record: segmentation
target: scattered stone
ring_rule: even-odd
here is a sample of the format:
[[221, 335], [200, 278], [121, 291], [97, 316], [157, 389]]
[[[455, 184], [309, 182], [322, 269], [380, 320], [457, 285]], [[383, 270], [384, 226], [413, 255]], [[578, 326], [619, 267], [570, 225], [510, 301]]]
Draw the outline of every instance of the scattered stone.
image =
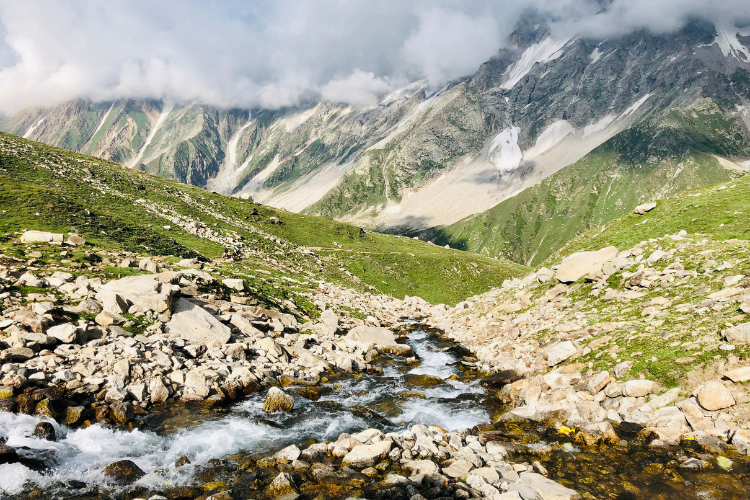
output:
[[648, 212], [656, 208], [657, 204], [654, 202], [649, 202], [637, 206], [634, 210], [634, 213], [638, 215], [643, 215]]
[[712, 381], [703, 385], [696, 395], [701, 406], [707, 410], [714, 411], [730, 407], [735, 404], [735, 400], [730, 391], [719, 381]]
[[108, 465], [104, 470], [104, 475], [125, 484], [135, 482], [146, 474], [131, 460], [121, 460]]
[[181, 298], [176, 301], [171, 319], [166, 326], [166, 331], [177, 333], [184, 339], [196, 343], [200, 343], [209, 347], [221, 347], [229, 341], [231, 336], [231, 330], [223, 324], [214, 316], [204, 309], [186, 299]]
[[272, 497], [278, 497], [282, 495], [295, 494], [297, 493], [297, 489], [295, 485], [293, 477], [289, 473], [282, 472], [273, 480], [266, 490], [267, 494]]
[[369, 445], [360, 445], [353, 447], [351, 451], [344, 457], [342, 464], [345, 468], [347, 466], [361, 468], [369, 467], [373, 466], [385, 457], [391, 449], [393, 442], [388, 440]]
[[631, 397], [643, 397], [654, 393], [658, 393], [660, 389], [659, 385], [655, 382], [647, 380], [631, 380], [623, 383], [623, 395]]
[[562, 261], [557, 270], [555, 277], [562, 283], [571, 283], [576, 281], [587, 274], [594, 273], [601, 270], [603, 263], [616, 257], [619, 251], [614, 247], [607, 247], [598, 251], [592, 252], [581, 252], [573, 254]]
[[281, 411], [292, 411], [294, 406], [294, 399], [292, 396], [285, 393], [280, 389], [273, 387], [268, 390], [263, 407], [263, 411], [271, 413]]
[[554, 366], [574, 356], [577, 352], [575, 345], [569, 341], [564, 341], [549, 347], [544, 350], [544, 355], [547, 362], [548, 366]]

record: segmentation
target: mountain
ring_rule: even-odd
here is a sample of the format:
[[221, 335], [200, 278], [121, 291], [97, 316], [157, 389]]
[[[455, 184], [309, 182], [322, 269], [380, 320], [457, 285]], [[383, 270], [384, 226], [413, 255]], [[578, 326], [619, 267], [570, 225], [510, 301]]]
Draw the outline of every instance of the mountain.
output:
[[422, 237], [440, 244], [493, 256], [502, 255], [511, 260], [536, 266], [578, 234], [606, 223], [644, 203], [698, 186], [730, 180], [745, 174], [745, 167], [738, 162], [750, 154], [750, 133], [741, 119], [725, 115], [713, 100], [706, 97], [687, 109], [675, 108], [617, 134], [580, 160], [487, 211], [474, 215], [450, 225], [422, 232]]
[[[125, 100], [112, 103], [68, 102], [51, 108], [26, 110], [2, 124], [3, 130], [38, 141], [111, 160], [155, 174], [227, 194], [251, 194], [256, 201], [298, 212], [322, 215], [374, 228], [401, 233], [453, 223], [491, 208], [579, 160], [624, 131], [647, 126], [672, 109], [689, 109], [710, 98], [723, 117], [746, 127], [750, 120], [750, 30], [693, 19], [675, 33], [657, 34], [641, 31], [603, 40], [580, 37], [556, 39], [542, 20], [526, 19], [511, 34], [508, 45], [471, 75], [436, 90], [419, 81], [382, 97], [376, 105], [361, 107], [313, 101], [294, 109], [266, 110], [220, 109], [200, 103]], [[743, 165], [750, 155], [741, 147], [728, 159]], [[693, 182], [717, 180], [698, 176]]]
[[221, 257], [225, 248], [235, 249], [243, 256], [237, 271], [253, 276], [252, 286], [258, 287], [258, 298], [286, 299], [290, 288], [315, 289], [322, 280], [361, 292], [376, 291], [394, 296], [417, 295], [438, 302], [455, 303], [470, 295], [487, 290], [509, 277], [521, 275], [526, 268], [507, 262], [440, 247], [408, 238], [376, 233], [325, 218], [297, 214], [167, 180], [113, 163], [0, 133], [0, 205], [7, 208], [0, 213], [0, 239], [14, 238], [18, 232], [32, 229], [62, 233], [75, 232], [99, 247], [147, 254], [200, 259], [204, 261]]

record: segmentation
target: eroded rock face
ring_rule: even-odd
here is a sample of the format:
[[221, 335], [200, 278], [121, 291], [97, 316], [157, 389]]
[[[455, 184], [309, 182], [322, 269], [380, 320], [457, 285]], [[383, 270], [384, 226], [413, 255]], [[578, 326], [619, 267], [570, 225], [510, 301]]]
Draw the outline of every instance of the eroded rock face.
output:
[[221, 347], [229, 341], [231, 336], [231, 330], [214, 316], [204, 309], [184, 298], [180, 298], [176, 301], [171, 319], [166, 326], [166, 331], [170, 333], [178, 333], [183, 339], [213, 347]]
[[562, 261], [556, 273], [555, 277], [562, 283], [571, 283], [576, 281], [587, 274], [592, 274], [602, 270], [602, 264], [618, 256], [618, 250], [614, 247], [607, 247], [594, 252], [581, 252], [573, 254]]
[[263, 407], [263, 411], [271, 413], [281, 411], [292, 411], [294, 406], [294, 398], [276, 387], [272, 387], [268, 392]]

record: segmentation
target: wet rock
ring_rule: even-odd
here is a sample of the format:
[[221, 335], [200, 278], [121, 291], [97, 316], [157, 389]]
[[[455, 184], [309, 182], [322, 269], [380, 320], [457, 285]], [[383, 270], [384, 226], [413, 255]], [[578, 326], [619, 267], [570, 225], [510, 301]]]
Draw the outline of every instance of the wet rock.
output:
[[123, 425], [129, 422], [133, 417], [133, 407], [131, 403], [127, 402], [118, 402], [111, 405], [110, 410], [110, 418], [112, 421]]
[[575, 345], [569, 341], [564, 341], [549, 347], [544, 350], [544, 356], [547, 361], [548, 366], [554, 366], [574, 356], [577, 352]]
[[295, 485], [293, 477], [289, 473], [281, 472], [270, 484], [266, 490], [267, 495], [274, 497], [279, 497], [283, 495], [297, 494], [297, 489]]
[[231, 330], [206, 310], [181, 297], [175, 303], [174, 311], [170, 320], [166, 327], [167, 333], [177, 333], [184, 339], [196, 343], [200, 343], [209, 347], [221, 347], [229, 341], [231, 336]]
[[595, 252], [581, 252], [573, 254], [562, 261], [557, 270], [555, 277], [562, 283], [571, 283], [590, 273], [600, 271], [603, 263], [616, 257], [619, 251], [614, 247], [607, 247]]
[[281, 411], [292, 411], [294, 406], [294, 399], [292, 396], [285, 393], [280, 389], [273, 387], [268, 390], [268, 392], [264, 402], [263, 411], [271, 413]]
[[393, 442], [388, 440], [369, 445], [362, 445], [354, 446], [350, 452], [346, 454], [342, 462], [342, 466], [347, 466], [359, 468], [369, 467], [373, 466], [385, 457], [391, 449]]
[[597, 444], [607, 444], [611, 445], [619, 442], [619, 438], [610, 423], [606, 421], [589, 425], [580, 430], [576, 435], [575, 442], [583, 446], [593, 446]]
[[51, 423], [47, 422], [39, 422], [35, 427], [33, 433], [34, 437], [50, 441], [56, 441], [56, 435], [54, 427]]
[[500, 390], [505, 386], [524, 378], [521, 374], [514, 370], [501, 370], [496, 373], [483, 378], [480, 381], [481, 385], [492, 390]]
[[275, 459], [279, 459], [286, 460], [290, 462], [297, 460], [301, 454], [301, 450], [295, 445], [291, 445], [277, 452], [274, 456]]
[[132, 460], [121, 460], [108, 465], [104, 470], [104, 475], [111, 478], [115, 479], [119, 482], [124, 483], [130, 483], [136, 481], [145, 475], [145, 472], [140, 469]]
[[750, 343], [750, 323], [745, 323], [733, 327], [728, 329], [724, 331], [724, 335], [727, 341], [732, 344], [745, 344]]
[[0, 464], [7, 464], [18, 463], [19, 459], [18, 455], [15, 449], [11, 447], [4, 444], [0, 444]]
[[436, 376], [423, 374], [406, 374], [404, 382], [407, 385], [423, 388], [430, 388], [439, 386], [445, 384], [445, 381], [441, 378]]
[[81, 420], [83, 413], [85, 409], [83, 406], [71, 406], [66, 408], [66, 414], [64, 419], [64, 423], [69, 426], [77, 425]]
[[191, 464], [191, 462], [188, 458], [187, 456], [183, 455], [175, 462], [175, 467], [180, 467]]
[[34, 415], [45, 418], [56, 419], [58, 414], [53, 407], [51, 401], [48, 399], [44, 399], [36, 404], [34, 411]]
[[735, 400], [730, 391], [719, 381], [712, 381], [703, 385], [697, 394], [698, 401], [703, 408], [710, 411], [714, 411], [730, 407], [735, 404]]

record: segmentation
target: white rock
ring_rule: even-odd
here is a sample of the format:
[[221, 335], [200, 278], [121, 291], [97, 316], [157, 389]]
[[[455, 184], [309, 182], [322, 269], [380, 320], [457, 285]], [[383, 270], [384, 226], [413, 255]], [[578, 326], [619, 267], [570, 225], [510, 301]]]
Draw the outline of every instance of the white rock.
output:
[[31, 230], [23, 233], [23, 234], [20, 238], [20, 242], [25, 243], [62, 243], [64, 240], [64, 235], [62, 234], [47, 232]]
[[634, 209], [634, 213], [638, 215], [643, 215], [648, 212], [656, 208], [657, 204], [654, 202], [647, 202], [649, 203], [645, 203], [638, 206]]
[[368, 445], [359, 445], [354, 447], [343, 459], [342, 466], [348, 466], [361, 468], [373, 466], [385, 457], [392, 447], [392, 441], [385, 440], [380, 442]]
[[570, 341], [564, 341], [548, 347], [544, 350], [544, 356], [547, 360], [548, 366], [554, 366], [570, 358], [577, 353], [575, 345]]
[[231, 336], [231, 330], [214, 316], [204, 309], [185, 299], [181, 298], [176, 301], [171, 319], [165, 328], [167, 333], [177, 333], [182, 338], [191, 342], [204, 344], [208, 347], [221, 347], [229, 341]]
[[74, 343], [78, 338], [78, 330], [77, 326], [73, 324], [68, 323], [54, 326], [50, 328], [46, 332], [48, 336], [56, 339], [63, 343]]
[[623, 383], [623, 395], [631, 397], [643, 397], [649, 394], [656, 393], [660, 390], [659, 385], [655, 382], [647, 380], [631, 380]]
[[597, 272], [602, 269], [602, 264], [616, 257], [619, 251], [614, 247], [607, 247], [594, 252], [583, 252], [575, 253], [563, 260], [559, 266], [555, 276], [560, 282], [567, 283], [571, 283], [588, 274]]
[[223, 285], [231, 289], [238, 291], [244, 291], [246, 289], [244, 280], [235, 278], [229, 278], [222, 281]]
[[707, 410], [714, 411], [730, 407], [735, 404], [735, 400], [730, 391], [719, 381], [710, 381], [702, 386], [697, 395], [698, 400], [701, 406]]

